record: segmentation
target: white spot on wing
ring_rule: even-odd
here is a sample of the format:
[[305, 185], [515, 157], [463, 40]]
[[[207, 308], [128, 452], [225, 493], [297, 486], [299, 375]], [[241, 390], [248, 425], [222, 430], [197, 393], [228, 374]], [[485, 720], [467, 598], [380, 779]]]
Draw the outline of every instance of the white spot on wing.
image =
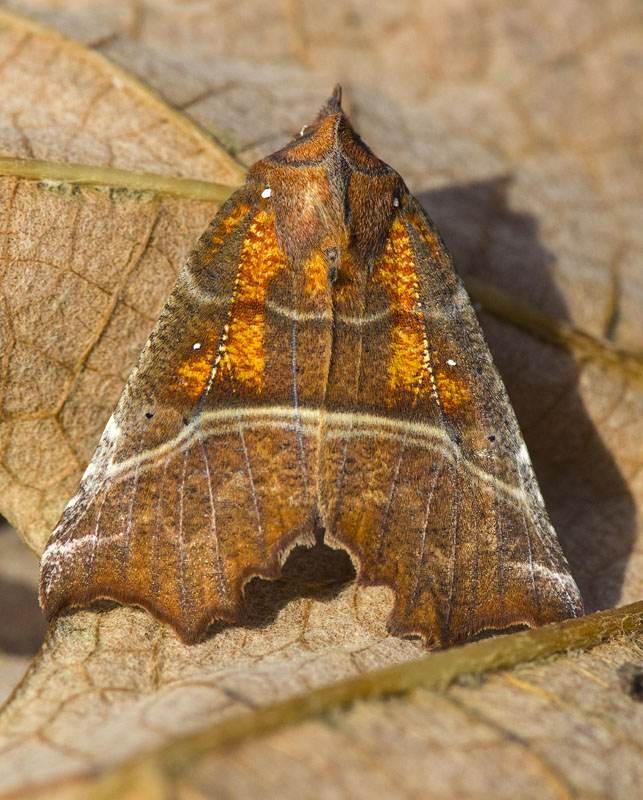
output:
[[[566, 595], [570, 590], [574, 595], [578, 590], [575, 582], [570, 574], [562, 573], [538, 563], [534, 563], [532, 567], [526, 563], [510, 561], [507, 565], [522, 572], [526, 572], [533, 569], [534, 574], [543, 579], [554, 582], [560, 586]], [[576, 608], [575, 602], [573, 607]]]
[[200, 349], [201, 345], [200, 341], [193, 344], [193, 349], [196, 350]]
[[269, 198], [271, 195], [271, 191], [270, 187], [267, 187], [262, 191], [261, 196], [263, 198]]
[[116, 422], [112, 414], [109, 419], [104, 430], [103, 434], [108, 441], [113, 442], [117, 440], [120, 435], [121, 430], [119, 426]]
[[526, 446], [523, 441], [517, 455], [517, 459], [521, 464], [526, 465], [531, 465], [529, 454]]
[[94, 474], [98, 472], [99, 469], [97, 464], [92, 460], [88, 465], [81, 479], [82, 482], [87, 482], [93, 478]]
[[72, 507], [77, 504], [80, 498], [80, 494], [75, 494], [69, 501], [66, 507], [68, 509]]
[[446, 363], [451, 366], [456, 366], [456, 361], [452, 359], [448, 359]]

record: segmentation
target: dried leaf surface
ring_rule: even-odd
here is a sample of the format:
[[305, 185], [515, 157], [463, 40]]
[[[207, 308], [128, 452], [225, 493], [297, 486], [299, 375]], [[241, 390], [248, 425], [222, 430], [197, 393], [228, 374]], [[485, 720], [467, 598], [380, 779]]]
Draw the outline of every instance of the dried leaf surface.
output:
[[226, 752], [204, 750], [181, 762], [177, 746], [165, 752], [165, 768], [148, 758], [131, 771], [109, 776], [90, 797], [104, 797], [109, 791], [122, 798], [144, 796], [151, 774], [160, 775], [159, 786], [180, 796], [261, 798], [272, 795], [286, 798], [459, 797], [529, 798], [634, 797], [643, 777], [641, 742], [643, 738], [643, 705], [630, 694], [633, 664], [641, 662], [641, 638], [611, 642], [585, 654], [462, 682], [444, 691], [418, 689], [403, 698], [357, 704], [349, 710], [299, 724], [244, 743]]
[[[462, 273], [483, 280], [481, 320], [524, 431], [546, 502], [590, 611], [643, 597], [641, 528], [643, 403], [642, 244], [637, 229], [643, 203], [640, 181], [641, 12], [635, 2], [516, 4], [497, 1], [416, 5], [357, 2], [330, 8], [310, 2], [247, 11], [245, 4], [39, 2], [27, 6], [141, 78], [247, 162], [274, 149], [311, 117], [334, 81], [341, 78], [350, 93], [353, 120], [373, 149], [397, 168], [437, 221]], [[94, 784], [84, 776], [258, 706], [421, 654], [419, 644], [387, 637], [388, 593], [354, 588], [346, 560], [325, 552], [297, 554], [282, 582], [252, 584], [246, 624], [221, 629], [202, 646], [186, 648], [142, 611], [112, 607], [66, 615], [55, 624], [39, 657], [0, 716], [0, 791], [40, 784], [42, 791], [85, 795]], [[189, 797], [266, 795], [286, 785], [293, 796], [373, 795], [422, 796], [500, 796], [627, 796], [640, 774], [641, 709], [623, 676], [643, 661], [637, 638], [605, 644], [589, 653], [504, 673], [481, 684], [364, 705], [202, 758], [196, 755], [169, 777], [152, 762], [147, 788], [172, 784]], [[4, 337], [27, 354], [9, 361], [3, 410], [1, 492], [4, 512], [37, 551], [72, 490], [177, 271], [215, 207], [192, 199], [2, 178], [5, 215]], [[171, 116], [167, 126], [151, 121], [144, 92], [131, 104], [77, 49], [74, 79], [64, 72], [63, 83], [90, 87], [79, 115], [72, 99], [47, 112], [46, 64], [63, 65], [44, 46], [37, 57], [3, 61], [24, 76], [25, 109], [15, 110], [21, 94], [0, 81], [13, 110], [0, 125], [2, 153], [232, 182], [230, 166], [197, 130]], [[575, 333], [571, 349], [561, 348], [560, 329], [550, 324], [545, 342], [515, 303], [489, 314], [491, 286]], [[47, 137], [51, 118], [65, 132]], [[24, 130], [34, 152], [20, 149]], [[34, 33], [23, 48], [40, 44]], [[15, 26], [0, 35], [17, 37]]]
[[[0, 451], [0, 489], [4, 512], [33, 550], [39, 553], [93, 451], [99, 433], [120, 394], [124, 382], [195, 239], [216, 211], [216, 205], [119, 187], [74, 185], [50, 180], [45, 163], [40, 180], [0, 177], [0, 207], [2, 211], [2, 267], [0, 303], [1, 382]], [[0, 156], [125, 168], [228, 182], [238, 180], [240, 169], [200, 132], [100, 57], [57, 35], [18, 24], [0, 15]]]

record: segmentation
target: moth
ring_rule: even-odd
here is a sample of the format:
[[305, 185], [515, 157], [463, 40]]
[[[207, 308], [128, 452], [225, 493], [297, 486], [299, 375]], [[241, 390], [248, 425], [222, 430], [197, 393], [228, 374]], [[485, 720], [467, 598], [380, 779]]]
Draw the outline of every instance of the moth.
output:
[[361, 583], [391, 587], [395, 602], [388, 626], [397, 635], [421, 635], [428, 646], [446, 646], [487, 629], [537, 625], [582, 614], [582, 600], [547, 515], [519, 427], [469, 301], [438, 232], [396, 171], [378, 159], [356, 134], [343, 111], [339, 86], [318, 115], [289, 145], [250, 167], [245, 184], [224, 204], [192, 253], [131, 375], [79, 486], [48, 542], [41, 565], [40, 600], [46, 616], [105, 597], [142, 607], [171, 625], [185, 643], [201, 640], [214, 620], [239, 621], [243, 609], [245, 584], [254, 576], [275, 580], [294, 545], [312, 545], [316, 528], [323, 529], [326, 544], [349, 551]]

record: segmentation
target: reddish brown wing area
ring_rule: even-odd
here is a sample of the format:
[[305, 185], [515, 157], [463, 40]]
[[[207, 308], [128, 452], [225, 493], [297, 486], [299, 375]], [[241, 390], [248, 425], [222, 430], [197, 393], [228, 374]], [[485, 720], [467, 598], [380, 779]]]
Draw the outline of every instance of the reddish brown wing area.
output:
[[84, 605], [100, 596], [141, 605], [172, 625], [186, 642], [200, 638], [213, 619], [238, 620], [244, 583], [253, 575], [276, 578], [290, 546], [312, 538], [317, 464], [318, 410], [323, 394], [331, 345], [329, 295], [325, 266], [313, 255], [304, 263], [289, 263], [277, 238], [272, 203], [260, 198], [261, 186], [241, 189], [222, 209], [188, 263], [130, 379], [78, 491], [49, 541], [41, 567], [41, 601], [48, 616], [67, 605]]
[[487, 628], [501, 628], [520, 623], [536, 625], [582, 613], [582, 603], [544, 509], [516, 420], [470, 305], [443, 246], [415, 200], [407, 195], [392, 218], [382, 253], [375, 265], [335, 294], [335, 338], [322, 436], [321, 475], [323, 517], [329, 542], [348, 548], [358, 564], [361, 581], [390, 586], [396, 598], [390, 627], [398, 633], [421, 634], [429, 644], [447, 645]]

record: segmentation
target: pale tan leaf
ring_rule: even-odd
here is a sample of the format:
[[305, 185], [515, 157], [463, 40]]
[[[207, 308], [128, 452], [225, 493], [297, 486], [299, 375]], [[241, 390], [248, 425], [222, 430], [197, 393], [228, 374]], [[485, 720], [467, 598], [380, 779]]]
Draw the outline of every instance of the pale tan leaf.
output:
[[[57, 35], [0, 12], [0, 176], [0, 200], [4, 233], [0, 307], [0, 339], [2, 358], [0, 435], [2, 511], [36, 552], [40, 551], [93, 451], [93, 447], [191, 246], [216, 210], [214, 201], [200, 201], [194, 182], [166, 180], [160, 187], [143, 176], [138, 184], [121, 180], [123, 169], [236, 183], [243, 172], [212, 141], [141, 86], [99, 56]], [[87, 160], [92, 170], [73, 163]]]
[[643, 736], [643, 706], [629, 696], [625, 680], [632, 662], [641, 660], [641, 641], [618, 640], [581, 656], [521, 668], [486, 679], [484, 675], [444, 690], [418, 689], [401, 699], [356, 704], [343, 714], [332, 714], [260, 737], [249, 738], [234, 748], [222, 751], [193, 740], [183, 751], [178, 744], [155, 759], [151, 758], [100, 782], [88, 795], [92, 798], [143, 796], [153, 775], [159, 788], [180, 797], [290, 798], [371, 797], [508, 798], [635, 797], [643, 779], [641, 744]]

